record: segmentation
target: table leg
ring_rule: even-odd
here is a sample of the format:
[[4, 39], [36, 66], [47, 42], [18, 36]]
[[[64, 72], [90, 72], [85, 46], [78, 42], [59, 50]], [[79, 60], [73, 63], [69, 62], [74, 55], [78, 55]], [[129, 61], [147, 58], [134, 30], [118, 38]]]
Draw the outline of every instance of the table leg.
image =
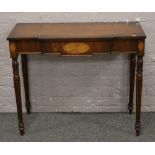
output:
[[137, 68], [136, 83], [136, 122], [135, 126], [136, 132], [137, 137], [140, 133], [140, 120], [141, 106], [141, 102], [142, 86], [142, 80], [143, 76], [142, 75], [143, 61], [143, 57], [139, 56], [138, 55], [137, 64]]
[[129, 98], [129, 102], [128, 106], [129, 114], [132, 114], [133, 108], [133, 100], [134, 90], [135, 76], [135, 72], [136, 58], [136, 54], [131, 54], [130, 57], [130, 85]]
[[21, 55], [22, 68], [23, 76], [24, 84], [25, 94], [25, 98], [26, 102], [25, 105], [26, 103], [27, 114], [30, 114], [31, 109], [31, 105], [29, 97], [29, 89], [28, 76], [28, 72], [27, 59], [27, 55]]
[[143, 73], [142, 75], [143, 69], [143, 64], [144, 48], [144, 42], [142, 41], [140, 41], [138, 45], [137, 61], [137, 66], [136, 81], [136, 121], [135, 125], [136, 135], [139, 136], [140, 132], [140, 125], [141, 127], [140, 122], [141, 106], [141, 99], [142, 93], [142, 89]]
[[19, 127], [20, 134], [23, 135], [24, 133], [24, 125], [23, 121], [22, 108], [21, 93], [20, 81], [19, 72], [19, 64], [17, 60], [18, 57], [15, 57], [13, 58], [12, 59], [13, 75], [14, 82], [14, 86], [16, 99], [17, 111], [18, 115]]

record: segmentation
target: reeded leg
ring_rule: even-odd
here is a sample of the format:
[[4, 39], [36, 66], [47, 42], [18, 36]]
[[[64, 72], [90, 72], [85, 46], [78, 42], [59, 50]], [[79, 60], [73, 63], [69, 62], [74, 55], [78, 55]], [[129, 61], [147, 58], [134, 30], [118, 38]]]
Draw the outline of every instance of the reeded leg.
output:
[[140, 133], [140, 120], [141, 106], [141, 102], [142, 86], [142, 80], [143, 76], [142, 78], [143, 63], [143, 57], [139, 56], [138, 55], [137, 64], [137, 68], [136, 83], [136, 122], [135, 126], [136, 132], [137, 137]]
[[140, 132], [140, 125], [141, 127], [140, 123], [141, 107], [141, 100], [142, 92], [142, 88], [143, 74], [142, 76], [143, 68], [143, 64], [144, 48], [144, 42], [142, 41], [140, 41], [138, 45], [137, 61], [137, 66], [136, 81], [136, 121], [135, 125], [136, 135], [139, 136]]
[[21, 135], [24, 135], [24, 125], [23, 121], [22, 108], [21, 93], [20, 82], [19, 71], [17, 57], [13, 58], [12, 61], [13, 72], [14, 86], [16, 99], [17, 109], [18, 116], [19, 126], [19, 130]]
[[22, 65], [23, 78], [24, 82], [25, 96], [26, 104], [27, 114], [30, 114], [31, 109], [31, 105], [29, 97], [29, 91], [28, 76], [28, 71], [27, 60], [27, 56], [25, 55], [21, 55]]
[[136, 58], [136, 54], [131, 54], [130, 57], [130, 85], [129, 98], [129, 102], [128, 106], [129, 114], [132, 114], [133, 108], [133, 100], [134, 90], [135, 76], [135, 72]]

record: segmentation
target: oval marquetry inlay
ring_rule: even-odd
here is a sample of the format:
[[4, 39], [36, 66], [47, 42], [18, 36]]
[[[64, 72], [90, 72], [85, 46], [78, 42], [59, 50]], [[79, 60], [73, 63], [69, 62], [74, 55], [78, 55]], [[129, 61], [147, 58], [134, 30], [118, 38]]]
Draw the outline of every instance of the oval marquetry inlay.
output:
[[66, 54], [75, 54], [80, 55], [78, 54], [83, 54], [87, 53], [90, 49], [89, 45], [85, 43], [79, 42], [71, 42], [73, 43], [68, 43], [63, 46], [63, 50], [64, 50]]

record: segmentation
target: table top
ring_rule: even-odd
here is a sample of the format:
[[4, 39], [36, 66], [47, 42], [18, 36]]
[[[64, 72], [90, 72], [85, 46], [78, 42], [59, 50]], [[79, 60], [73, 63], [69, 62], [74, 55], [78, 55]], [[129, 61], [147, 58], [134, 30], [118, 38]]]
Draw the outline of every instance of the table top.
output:
[[94, 39], [117, 38], [143, 38], [143, 40], [146, 36], [139, 22], [108, 22], [104, 23], [20, 23], [16, 24], [16, 25], [8, 37], [7, 40], [11, 40], [30, 39], [81, 39], [79, 38]]

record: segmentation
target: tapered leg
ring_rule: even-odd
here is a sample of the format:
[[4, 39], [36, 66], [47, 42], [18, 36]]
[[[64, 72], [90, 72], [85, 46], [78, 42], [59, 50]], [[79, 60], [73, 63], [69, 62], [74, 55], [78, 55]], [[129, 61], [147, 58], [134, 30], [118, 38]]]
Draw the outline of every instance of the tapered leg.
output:
[[129, 98], [129, 102], [128, 106], [129, 114], [132, 114], [133, 108], [133, 100], [134, 90], [135, 76], [135, 72], [136, 58], [136, 54], [131, 54], [130, 57], [130, 85]]
[[17, 57], [16, 57], [12, 59], [13, 61], [12, 60], [13, 74], [14, 86], [16, 99], [17, 111], [18, 115], [19, 127], [20, 134], [23, 135], [24, 133], [24, 125], [23, 121], [22, 108], [21, 93], [20, 83], [19, 70], [18, 64]]
[[136, 121], [135, 125], [136, 135], [139, 136], [140, 132], [140, 128], [141, 124], [140, 123], [141, 107], [141, 103], [142, 89], [143, 73], [142, 75], [143, 69], [143, 64], [144, 48], [144, 41], [140, 41], [138, 44], [137, 62], [137, 66], [136, 81]]
[[27, 59], [27, 55], [21, 55], [22, 65], [23, 78], [24, 82], [25, 96], [26, 104], [27, 114], [30, 114], [31, 109], [31, 105], [29, 97], [29, 89], [28, 76], [28, 72]]
[[143, 75], [142, 77], [143, 63], [143, 57], [139, 56], [138, 55], [137, 64], [137, 68], [136, 83], [136, 122], [135, 126], [136, 132], [137, 137], [140, 133], [140, 119], [141, 107], [141, 103], [142, 87], [142, 83]]

